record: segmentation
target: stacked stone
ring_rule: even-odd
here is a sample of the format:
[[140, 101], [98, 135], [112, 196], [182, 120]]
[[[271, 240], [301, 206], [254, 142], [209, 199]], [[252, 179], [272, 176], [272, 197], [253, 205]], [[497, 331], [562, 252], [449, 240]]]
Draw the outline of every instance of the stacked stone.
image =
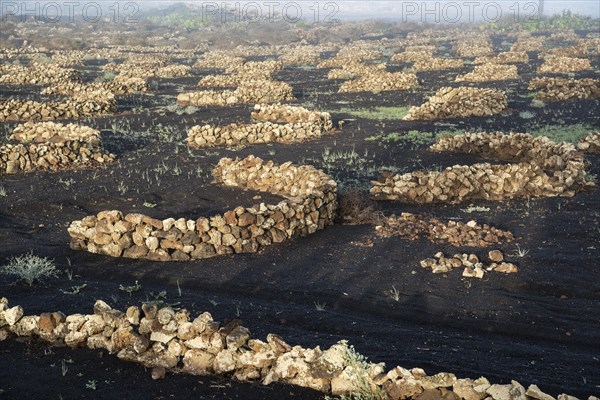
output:
[[239, 57], [233, 56], [225, 52], [217, 51], [211, 51], [204, 54], [203, 58], [197, 61], [193, 66], [194, 68], [205, 69], [214, 69], [212, 68], [226, 69], [238, 65], [242, 64], [246, 61], [243, 57]]
[[371, 60], [376, 60], [382, 58], [383, 54], [379, 51], [348, 46], [341, 49], [334, 57], [323, 60], [317, 65], [317, 68], [342, 68], [346, 65], [351, 64], [364, 64], [364, 61]]
[[493, 54], [493, 50], [491, 44], [486, 40], [467, 40], [454, 45], [454, 49], [459, 56], [464, 58], [475, 57], [480, 57], [489, 56]]
[[564, 196], [573, 196], [578, 192], [594, 186], [586, 172], [582, 156], [569, 144], [557, 144], [546, 138], [533, 138], [529, 135], [519, 134], [504, 135], [496, 134], [467, 134], [444, 138], [430, 149], [434, 151], [459, 151], [478, 154], [519, 163], [503, 165], [494, 165], [483, 163], [470, 166], [452, 166], [440, 172], [419, 171], [402, 175], [386, 176], [380, 181], [373, 182], [371, 193], [374, 197], [411, 203], [461, 202], [476, 199], [499, 200], [518, 198]]
[[320, 51], [314, 46], [304, 46], [296, 48], [287, 51], [279, 57], [279, 61], [286, 65], [317, 65], [320, 60]]
[[76, 50], [71, 51], [61, 51], [53, 54], [52, 58], [52, 62], [57, 65], [63, 67], [78, 65], [82, 65], [87, 52]]
[[239, 207], [224, 214], [190, 220], [184, 218], [159, 220], [140, 214], [123, 215], [120, 211], [105, 211], [72, 223], [68, 229], [72, 248], [117, 257], [141, 258], [159, 261], [177, 261], [207, 258], [223, 254], [258, 252], [260, 248], [298, 236], [311, 234], [332, 224], [337, 206], [336, 184], [329, 176], [311, 166], [295, 166], [290, 163], [279, 165], [250, 156], [242, 160], [222, 159], [212, 172], [216, 181], [225, 185], [258, 190], [280, 195], [287, 199], [274, 205], [258, 204], [248, 208]]
[[405, 63], [410, 62], [426, 62], [432, 59], [435, 48], [431, 50], [427, 49], [425, 50], [407, 50], [401, 53], [393, 55], [390, 60], [393, 62], [401, 62]]
[[66, 125], [58, 123], [48, 122], [35, 123], [30, 121], [23, 124], [17, 125], [8, 139], [23, 143], [59, 143], [73, 140], [77, 140], [94, 145], [100, 145], [100, 132], [90, 127], [70, 123]]
[[[450, 398], [474, 400], [553, 399], [533, 384], [527, 389], [514, 380], [509, 384], [492, 384], [484, 377], [476, 379], [459, 379], [453, 373], [442, 372], [429, 376], [420, 368], [407, 369], [397, 366], [386, 373], [385, 364], [365, 363], [357, 364], [355, 351], [342, 341], [325, 350], [290, 345], [280, 336], [269, 332], [265, 341], [251, 338], [251, 333], [238, 319], [223, 325], [217, 321], [206, 311], [193, 318], [186, 309], [176, 310], [168, 306], [159, 308], [156, 304], [146, 303], [140, 307], [131, 306], [124, 312], [112, 308], [102, 300], [95, 301], [92, 314], [78, 314], [66, 315], [61, 312], [48, 312], [37, 315], [27, 315], [21, 306], [10, 307], [7, 298], [0, 298], [0, 342], [11, 337], [37, 337], [54, 345], [75, 348], [103, 349], [125, 361], [137, 363], [152, 369], [152, 376], [158, 379], [165, 376], [167, 369], [193, 375], [226, 374], [240, 381], [259, 381], [266, 385], [276, 382], [311, 388], [326, 393], [349, 396], [358, 393], [366, 395], [365, 390], [384, 395], [386, 400], [402, 400], [410, 398]], [[574, 398], [562, 393], [557, 400], [568, 400]], [[594, 396], [587, 400], [598, 400]]]
[[344, 65], [340, 68], [333, 69], [328, 72], [328, 79], [351, 79], [355, 77], [359, 77], [376, 74], [385, 73], [386, 71], [386, 64], [366, 64], [355, 62]]
[[486, 247], [497, 244], [511, 242], [514, 238], [513, 234], [509, 231], [504, 231], [490, 226], [486, 224], [481, 225], [472, 220], [466, 223], [451, 220], [446, 222], [441, 221], [435, 218], [430, 218], [410, 213], [403, 213], [399, 216], [394, 215], [385, 218], [384, 223], [376, 227], [377, 234], [384, 237], [398, 236], [405, 239], [414, 240], [425, 238], [436, 243], [445, 243], [457, 247]]
[[115, 112], [117, 109], [116, 102], [113, 93], [101, 90], [94, 90], [88, 93], [77, 93], [63, 102], [40, 102], [28, 100], [10, 99], [0, 103], [0, 121], [39, 120], [49, 120], [79, 118], [85, 116], [90, 116]]
[[15, 84], [22, 85], [26, 84], [39, 85], [57, 83], [69, 81], [75, 82], [79, 82], [81, 78], [78, 72], [72, 69], [66, 69], [54, 64], [46, 64], [34, 63], [27, 67], [19, 65], [8, 65], [0, 66], [0, 83], [9, 84]]
[[107, 64], [102, 67], [103, 71], [115, 73], [124, 77], [135, 77], [145, 79], [156, 76], [161, 69], [166, 68], [162, 71], [166, 74], [173, 73], [178, 74], [183, 72], [185, 73], [189, 72], [190, 68], [186, 66], [168, 65], [170, 58], [169, 56], [164, 56], [140, 54], [130, 55], [125, 63], [119, 64], [113, 63]]
[[551, 58], [547, 58], [537, 71], [540, 73], [569, 73], [590, 70], [592, 69], [592, 67], [589, 59], [578, 58], [557, 56]]
[[223, 91], [205, 90], [206, 91], [201, 91], [186, 93], [180, 93], [177, 97], [177, 104], [183, 106], [193, 105], [194, 106], [222, 106], [235, 104], [239, 102], [238, 98], [235, 91], [227, 90]]
[[329, 130], [333, 128], [333, 125], [330, 114], [326, 112], [315, 111], [311, 111], [303, 107], [284, 105], [280, 103], [275, 104], [256, 104], [251, 114], [252, 119], [258, 121], [265, 121], [279, 123], [312, 122], [321, 124], [324, 130]]
[[231, 86], [234, 87], [239, 85], [242, 80], [242, 77], [235, 75], [207, 75], [200, 80], [198, 84], [199, 86], [208, 87], [227, 87]]
[[339, 93], [349, 93], [370, 91], [376, 93], [383, 91], [406, 90], [413, 89], [419, 86], [418, 80], [416, 75], [412, 73], [392, 73], [383, 71], [376, 73], [370, 74], [363, 76], [358, 79], [347, 81], [340, 86]]
[[281, 101], [290, 101], [294, 99], [292, 86], [285, 82], [266, 80], [253, 80], [241, 82], [235, 93], [239, 98], [241, 103], [245, 104], [252, 103], [269, 103]]
[[590, 56], [590, 52], [586, 43], [582, 43], [584, 44], [574, 46], [566, 47], [559, 47], [553, 48], [544, 53], [540, 53], [539, 57], [543, 59], [555, 57], [580, 58], [584, 58]]
[[276, 60], [271, 60], [269, 61], [250, 61], [240, 64], [232, 65], [226, 68], [226, 73], [247, 77], [247, 80], [252, 80], [271, 79], [271, 77], [274, 73], [283, 69], [283, 62]]
[[260, 103], [267, 103], [293, 100], [294, 98], [291, 86], [284, 82], [266, 80], [260, 81], [241, 81], [236, 90], [216, 91], [212, 90], [178, 94], [177, 103], [180, 105], [191, 105], [195, 106], [208, 105], [226, 105], [237, 104]]
[[491, 56], [477, 57], [474, 62], [476, 64], [508, 64], [529, 63], [529, 57], [526, 51], [510, 51], [508, 52], [502, 52], [495, 56]]
[[98, 131], [85, 126], [79, 126], [72, 124], [66, 125], [50, 123], [38, 123], [28, 122], [28, 123], [17, 126], [10, 138], [19, 144], [5, 144], [0, 147], [0, 173], [12, 174], [23, 172], [68, 169], [85, 166], [90, 166], [112, 162], [115, 156], [104, 151], [101, 144]]
[[520, 39], [515, 43], [511, 46], [510, 51], [513, 52], [523, 51], [527, 52], [540, 51], [544, 48], [544, 37], [525, 37], [527, 38]]
[[444, 87], [439, 90], [422, 105], [418, 107], [411, 107], [408, 114], [403, 120], [432, 120], [448, 118], [455, 118], [475, 116], [488, 116], [497, 114], [501, 112], [507, 107], [508, 103], [506, 92], [499, 90], [469, 87], [460, 87], [456, 88], [448, 87]]
[[536, 97], [542, 101], [553, 102], [564, 101], [572, 99], [595, 99], [600, 98], [600, 80], [591, 78], [578, 79], [566, 78], [545, 77], [533, 78], [528, 86], [529, 90], [540, 90]]
[[518, 79], [520, 79], [516, 65], [497, 64], [489, 63], [487, 64], [477, 65], [472, 72], [462, 75], [456, 77], [455, 82], [477, 82], [500, 81]]
[[430, 269], [435, 274], [441, 274], [450, 272], [454, 269], [460, 268], [464, 268], [462, 276], [468, 278], [475, 278], [482, 279], [486, 272], [498, 272], [506, 274], [518, 273], [518, 269], [516, 265], [504, 261], [504, 255], [498, 250], [493, 250], [487, 255], [491, 262], [487, 265], [479, 259], [478, 255], [472, 254], [456, 254], [451, 257], [446, 257], [443, 253], [439, 252], [432, 258], [425, 259], [420, 262], [420, 266], [425, 269]]
[[327, 131], [321, 122], [298, 122], [282, 124], [267, 122], [260, 122], [249, 124], [232, 124], [224, 126], [205, 125], [192, 127], [188, 132], [188, 146], [195, 147], [233, 146], [275, 142], [286, 143], [293, 143], [300, 142], [311, 139], [318, 139]]
[[112, 92], [114, 94], [123, 94], [141, 92], [145, 92], [147, 89], [147, 83], [145, 79], [134, 77], [129, 77], [118, 75], [112, 81], [98, 83], [84, 84], [73, 82], [66, 82], [52, 85], [47, 87], [42, 90], [41, 94], [57, 94], [71, 96], [79, 92], [87, 92], [100, 90]]
[[154, 76], [161, 78], [169, 78], [186, 77], [190, 75], [191, 71], [191, 66], [171, 64], [173, 65], [169, 65], [162, 67], [158, 68]]
[[412, 69], [417, 72], [430, 71], [442, 71], [446, 70], [459, 69], [464, 67], [464, 63], [462, 59], [439, 58], [430, 58], [428, 59], [420, 60], [413, 63]]
[[580, 150], [590, 153], [600, 153], [600, 132], [596, 133], [593, 133], [589, 135], [582, 139], [578, 146]]

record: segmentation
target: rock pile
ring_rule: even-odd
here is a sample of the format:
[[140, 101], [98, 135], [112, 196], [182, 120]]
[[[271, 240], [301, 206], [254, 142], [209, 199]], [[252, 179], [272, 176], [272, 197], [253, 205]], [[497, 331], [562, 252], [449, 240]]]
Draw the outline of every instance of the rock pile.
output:
[[284, 105], [280, 103], [275, 104], [256, 104], [251, 114], [252, 119], [258, 121], [265, 121], [279, 123], [312, 122], [322, 124], [324, 130], [329, 130], [333, 128], [333, 125], [330, 114], [326, 112], [315, 111], [311, 111], [303, 107]]
[[242, 80], [242, 77], [235, 75], [207, 75], [200, 80], [198, 84], [199, 86], [208, 87], [235, 87], [239, 85]]
[[432, 50], [428, 49], [421, 50], [417, 49], [418, 50], [407, 50], [401, 53], [393, 55], [390, 60], [392, 62], [402, 62], [406, 63], [411, 62], [425, 62], [432, 59], [435, 49]]
[[540, 100], [550, 102], [566, 101], [572, 99], [595, 99], [600, 98], [600, 80], [591, 78], [578, 79], [566, 78], [542, 77], [531, 79], [528, 90], [540, 90], [536, 97]]
[[540, 51], [544, 48], [544, 37], [525, 37], [527, 38], [520, 39], [515, 43], [511, 46], [510, 51], [513, 52], [523, 51], [527, 52]]
[[543, 59], [555, 57], [580, 58], [584, 58], [590, 55], [587, 44], [584, 43], [579, 45], [567, 47], [557, 47], [550, 49], [546, 52], [540, 53], [539, 57]]
[[51, 123], [38, 123], [29, 122], [16, 127], [10, 138], [18, 144], [5, 144], [0, 147], [0, 173], [13, 174], [21, 172], [30, 172], [38, 170], [52, 170], [69, 169], [84, 166], [90, 166], [112, 162], [115, 156], [104, 151], [100, 141], [99, 132], [91, 128], [72, 124], [66, 125]]
[[420, 60], [413, 63], [412, 69], [415, 71], [442, 71], [446, 70], [459, 69], [464, 67], [464, 63], [462, 59], [438, 58], [430, 58], [428, 59]]
[[215, 51], [211, 51], [204, 54], [202, 59], [198, 60], [193, 66], [193, 68], [204, 69], [212, 69], [214, 68], [225, 69], [239, 65], [244, 63], [245, 59], [242, 57], [233, 56], [227, 52]]
[[328, 79], [344, 79], [344, 80], [365, 76], [383, 73], [386, 73], [386, 64], [366, 64], [354, 62], [344, 65], [340, 68], [333, 69], [328, 72]]
[[487, 64], [477, 65], [472, 72], [462, 75], [456, 77], [455, 82], [477, 82], [500, 81], [518, 79], [520, 79], [516, 65], [497, 64], [489, 63]]
[[77, 93], [64, 101], [60, 102], [53, 101], [43, 103], [31, 100], [11, 99], [0, 102], [0, 121], [39, 120], [72, 119], [76, 119], [85, 116], [90, 116], [115, 112], [117, 109], [115, 97], [111, 92], [100, 90], [93, 90], [95, 91]]
[[48, 64], [34, 63], [30, 66], [12, 65], [6, 65], [0, 66], [0, 83], [9, 84], [16, 84], [23, 85], [25, 84], [40, 85], [65, 82], [70, 81], [75, 82], [79, 82], [81, 78], [78, 72], [72, 69], [66, 69], [54, 64]]
[[77, 140], [91, 144], [96, 145], [100, 144], [100, 131], [87, 126], [72, 124], [72, 123], [65, 125], [58, 123], [49, 122], [35, 123], [30, 121], [23, 124], [17, 125], [8, 139], [23, 143], [59, 143], [73, 140]]
[[435, 218], [429, 218], [409, 213], [403, 213], [399, 216], [393, 215], [385, 219], [385, 223], [376, 227], [377, 234], [383, 237], [397, 236], [411, 240], [417, 240], [424, 237], [433, 242], [438, 243], [445, 243], [457, 247], [486, 247], [502, 243], [510, 243], [514, 238], [513, 234], [509, 231], [504, 231], [486, 224], [481, 225], [472, 220], [465, 223], [461, 221], [455, 221], [451, 220], [446, 222], [441, 221]]
[[[85, 347], [92, 349], [103, 349], [125, 361], [134, 362], [153, 369], [152, 375], [162, 376], [167, 369], [193, 375], [226, 374], [240, 381], [259, 381], [266, 385], [275, 382], [287, 383], [337, 395], [350, 395], [354, 393], [377, 393], [387, 400], [402, 400], [410, 398], [427, 398], [511, 400], [524, 399], [553, 400], [533, 384], [527, 389], [514, 380], [509, 384], [492, 384], [484, 377], [476, 379], [460, 379], [451, 373], [442, 372], [429, 376], [420, 368], [407, 369], [398, 366], [386, 372], [384, 363], [365, 363], [350, 345], [342, 341], [325, 350], [290, 345], [281, 337], [273, 333], [267, 334], [266, 341], [251, 338], [251, 333], [238, 319], [222, 325], [206, 311], [193, 318], [186, 309], [176, 310], [168, 306], [160, 308], [152, 303], [129, 307], [125, 312], [112, 308], [102, 300], [95, 301], [92, 314], [78, 314], [66, 315], [61, 312], [48, 312], [37, 315], [27, 315], [21, 306], [10, 307], [7, 298], [0, 298], [0, 341], [12, 337], [38, 337], [53, 345], [65, 345], [72, 348]], [[568, 400], [574, 398], [564, 394], [558, 396], [558, 400]], [[587, 400], [598, 400], [592, 396]]]
[[578, 146], [580, 150], [590, 153], [600, 153], [600, 132], [596, 133], [593, 133], [589, 135], [582, 139]]
[[320, 51], [315, 48], [311, 46], [310, 48], [305, 47], [301, 47], [293, 49], [287, 51], [279, 57], [279, 61], [280, 61], [285, 65], [317, 65], [320, 60]]
[[184, 218], [159, 220], [140, 214], [123, 215], [120, 211], [105, 211], [72, 223], [68, 229], [72, 248], [116, 257], [141, 258], [159, 261], [177, 261], [207, 258], [224, 254], [257, 252], [260, 248], [298, 236], [311, 234], [332, 224], [337, 206], [336, 184], [328, 175], [310, 166], [297, 166], [287, 163], [279, 165], [250, 156], [242, 160], [222, 159], [213, 171], [215, 181], [224, 185], [263, 191], [282, 196], [286, 199], [274, 205], [258, 204], [248, 208], [238, 207], [221, 215], [188, 220]]
[[229, 65], [226, 69], [226, 73], [240, 76], [241, 77], [246, 77], [242, 80], [266, 80], [271, 79], [271, 76], [276, 72], [282, 70], [284, 65], [281, 61], [273, 60], [268, 61], [250, 61], [240, 64]]
[[339, 93], [349, 93], [370, 91], [374, 93], [378, 93], [382, 91], [407, 90], [418, 87], [419, 85], [416, 75], [412, 73], [400, 73], [380, 72], [363, 76], [358, 79], [344, 82], [340, 87]]
[[155, 73], [154, 76], [161, 78], [171, 78], [184, 77], [189, 76], [191, 72], [191, 66], [173, 64], [158, 68]]
[[284, 82], [266, 80], [264, 81], [241, 81], [236, 90], [216, 91], [212, 90], [178, 94], [177, 103], [184, 106], [189, 105], [197, 106], [206, 105], [222, 105], [257, 103], [269, 103], [281, 101], [289, 101], [294, 99], [291, 85]]
[[460, 87], [456, 88], [448, 87], [444, 87], [436, 92], [436, 94], [429, 98], [427, 102], [418, 107], [411, 107], [408, 114], [403, 120], [432, 120], [448, 118], [455, 118], [475, 116], [488, 116], [500, 113], [507, 107], [508, 102], [505, 92], [499, 90], [469, 87]]
[[485, 39], [479, 39], [475, 40], [466, 40], [461, 42], [454, 45], [454, 49], [459, 56], [464, 58], [489, 56], [493, 54], [493, 50], [491, 44]]
[[506, 64], [529, 63], [529, 57], [527, 51], [510, 51], [508, 52], [502, 52], [495, 56], [477, 57], [474, 62], [476, 64]]
[[401, 175], [384, 176], [381, 181], [374, 181], [371, 190], [372, 197], [393, 200], [398, 200], [410, 203], [460, 202], [475, 199], [499, 200], [530, 197], [572, 196], [578, 192], [594, 186], [586, 172], [583, 157], [572, 145], [565, 143], [557, 144], [544, 137], [535, 138], [526, 134], [479, 133], [444, 137], [436, 144], [431, 147], [431, 151], [456, 151], [470, 153], [509, 161], [515, 163], [503, 165], [484, 163], [467, 166], [453, 166], [439, 172], [418, 171]]
[[490, 263], [486, 265], [481, 261], [477, 255], [473, 254], [457, 254], [447, 258], [443, 253], [439, 252], [432, 258], [425, 259], [420, 262], [421, 268], [430, 269], [435, 274], [450, 273], [453, 269], [464, 268], [462, 276], [468, 278], [475, 278], [482, 279], [486, 272], [498, 272], [507, 274], [518, 273], [518, 268], [514, 264], [504, 261], [504, 255], [498, 250], [491, 250], [488, 255], [490, 259]]
[[540, 73], [567, 73], [590, 70], [592, 69], [592, 67], [589, 59], [576, 58], [570, 57], [562, 57], [558, 56], [558, 57], [547, 58], [537, 71]]
[[322, 122], [295, 122], [283, 124], [273, 123], [268, 121], [249, 124], [238, 124], [234, 123], [226, 126], [205, 125], [192, 127], [188, 132], [188, 146], [195, 147], [232, 146], [274, 142], [289, 143], [300, 142], [309, 139], [316, 139], [321, 137], [327, 130]]
[[108, 91], [114, 94], [123, 94], [141, 92], [145, 92], [147, 89], [147, 84], [145, 79], [133, 77], [129, 77], [118, 75], [113, 80], [106, 82], [86, 84], [83, 84], [75, 82], [65, 82], [51, 85], [43, 89], [41, 93], [45, 95], [52, 94], [56, 94], [68, 96], [72, 96], [80, 92]]

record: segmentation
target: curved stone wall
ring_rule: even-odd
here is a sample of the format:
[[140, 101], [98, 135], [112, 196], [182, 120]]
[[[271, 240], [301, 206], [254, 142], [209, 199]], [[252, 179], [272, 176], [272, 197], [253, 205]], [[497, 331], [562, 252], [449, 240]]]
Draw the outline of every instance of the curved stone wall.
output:
[[72, 222], [68, 229], [72, 248], [116, 257], [143, 258], [158, 261], [177, 261], [207, 258], [223, 254], [257, 252], [260, 248], [295, 237], [313, 233], [333, 223], [337, 206], [336, 183], [328, 175], [310, 166], [295, 166], [291, 162], [279, 165], [250, 156], [242, 160], [223, 158], [212, 172], [216, 182], [224, 185], [259, 190], [282, 196], [286, 199], [274, 205], [258, 204], [248, 208], [238, 207], [221, 215], [191, 219], [181, 218], [177, 220], [170, 218], [159, 220], [140, 214], [123, 214], [118, 211], [103, 211], [94, 216], [89, 216], [81, 220]]

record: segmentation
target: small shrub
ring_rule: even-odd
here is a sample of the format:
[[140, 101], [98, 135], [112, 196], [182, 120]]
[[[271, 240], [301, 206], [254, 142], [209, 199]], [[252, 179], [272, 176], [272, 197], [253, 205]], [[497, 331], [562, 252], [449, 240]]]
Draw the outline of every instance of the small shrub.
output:
[[370, 199], [366, 193], [358, 188], [350, 187], [340, 192], [338, 196], [338, 218], [344, 223], [356, 225], [367, 224], [373, 224], [378, 225], [382, 224], [385, 217], [376, 207], [376, 203]]
[[48, 258], [36, 256], [31, 252], [27, 254], [11, 258], [8, 264], [4, 266], [1, 272], [8, 275], [14, 275], [31, 286], [36, 280], [40, 281], [44, 278], [55, 277], [59, 274], [53, 261], [48, 259]]

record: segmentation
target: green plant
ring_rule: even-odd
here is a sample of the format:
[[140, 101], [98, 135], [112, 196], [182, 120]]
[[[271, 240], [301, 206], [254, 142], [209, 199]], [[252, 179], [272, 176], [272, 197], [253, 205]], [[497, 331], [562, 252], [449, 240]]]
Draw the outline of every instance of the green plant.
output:
[[157, 204], [156, 203], [148, 202], [147, 201], [143, 203], [143, 206], [147, 208], [153, 208], [157, 206]]
[[86, 383], [85, 387], [86, 389], [91, 390], [95, 390], [97, 389], [96, 384], [97, 386], [97, 381], [95, 380], [90, 380]]
[[326, 303], [323, 303], [316, 301], [314, 303], [316, 310], [320, 312], [325, 311]]
[[433, 133], [414, 130], [412, 130], [402, 135], [402, 134], [395, 132], [385, 135], [380, 135], [368, 137], [364, 140], [371, 141], [398, 142], [406, 144], [412, 145], [413, 149], [419, 146], [431, 145], [434, 141], [434, 137]]
[[3, 187], [5, 186], [0, 186], [0, 197], [7, 197], [7, 192], [5, 188]]
[[392, 287], [387, 293], [390, 298], [397, 302], [399, 301], [401, 296], [401, 292], [393, 286]]
[[545, 136], [556, 142], [568, 142], [576, 145], [580, 140], [588, 135], [596, 129], [593, 126], [585, 124], [572, 124], [570, 125], [548, 125], [528, 131], [534, 136]]
[[1, 273], [9, 275], [14, 275], [25, 282], [30, 286], [36, 281], [39, 281], [45, 278], [57, 277], [58, 271], [53, 261], [48, 259], [48, 258], [36, 256], [31, 252], [27, 254], [11, 258], [8, 263], [2, 269]]
[[400, 120], [404, 118], [408, 113], [410, 107], [376, 107], [372, 109], [358, 109], [342, 108], [333, 112], [340, 113], [344, 113], [349, 114], [358, 118], [377, 120]]
[[61, 290], [62, 293], [65, 294], [73, 295], [80, 294], [85, 287], [87, 287], [87, 284], [83, 283], [85, 284], [79, 285], [75, 285], [71, 287], [71, 290], [65, 291], [66, 290]]
[[127, 293], [131, 296], [132, 293], [135, 292], [139, 291], [141, 288], [141, 286], [137, 280], [136, 280], [134, 285], [128, 286], [123, 286], [121, 283], [119, 286], [119, 290], [120, 290]]
[[[337, 343], [342, 352], [348, 368], [352, 371], [352, 376], [354, 379], [354, 389], [351, 394], [339, 396], [339, 400], [385, 400], [389, 397], [382, 388], [375, 388], [371, 383], [372, 381], [369, 374], [372, 366], [365, 357], [356, 351], [353, 346], [349, 345], [345, 339]], [[325, 400], [334, 400], [330, 397], [326, 396]]]

